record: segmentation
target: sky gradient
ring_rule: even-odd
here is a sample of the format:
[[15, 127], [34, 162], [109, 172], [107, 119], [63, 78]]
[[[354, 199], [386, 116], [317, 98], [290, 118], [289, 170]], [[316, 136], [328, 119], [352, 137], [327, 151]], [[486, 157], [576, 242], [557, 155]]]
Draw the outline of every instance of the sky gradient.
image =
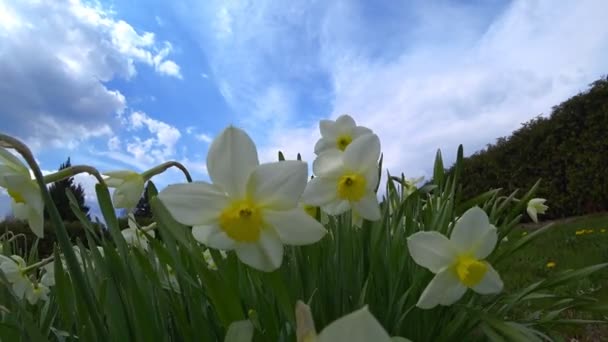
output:
[[[245, 129], [257, 143], [261, 161], [273, 161], [279, 149], [292, 159], [298, 152], [311, 163], [314, 143], [319, 138], [318, 120], [348, 113], [361, 125], [372, 128], [381, 139], [386, 167], [393, 173], [405, 172], [407, 177], [430, 176], [435, 150], [441, 149], [448, 165], [454, 160], [457, 144], [463, 144], [467, 155], [506, 135], [537, 115], [548, 115], [552, 106], [587, 88], [590, 83], [608, 72], [608, 27], [605, 23], [608, 2], [602, 0], [530, 1], [265, 1], [84, 1], [72, 0], [40, 1], [0, 0], [0, 130], [28, 142], [44, 170], [53, 170], [70, 155], [74, 164], [90, 164], [102, 170], [129, 169], [142, 171], [169, 159], [183, 162], [198, 180], [207, 180], [205, 159], [209, 141], [230, 123]], [[161, 186], [182, 180], [176, 171], [155, 179]], [[88, 201], [92, 202], [92, 180], [84, 176], [77, 178], [88, 190]], [[8, 196], [0, 192], [0, 215], [8, 212]]]

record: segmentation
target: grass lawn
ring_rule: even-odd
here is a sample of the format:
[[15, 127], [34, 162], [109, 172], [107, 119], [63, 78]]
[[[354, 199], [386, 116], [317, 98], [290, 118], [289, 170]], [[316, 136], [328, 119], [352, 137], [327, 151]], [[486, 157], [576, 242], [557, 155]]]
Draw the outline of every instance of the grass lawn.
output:
[[[553, 272], [569, 269], [576, 269], [595, 264], [608, 262], [608, 213], [604, 213], [572, 218], [554, 222], [554, 226], [534, 241], [525, 247], [499, 268], [504, 281], [506, 291], [512, 291], [526, 286], [546, 277]], [[593, 293], [608, 301], [608, 269], [604, 269], [587, 278], [583, 278], [559, 289], [557, 291], [571, 294], [576, 293], [580, 294]], [[608, 325], [596, 325], [585, 327], [574, 327], [565, 334], [579, 341], [591, 341], [608, 340]], [[547, 223], [543, 221], [542, 225], [534, 226], [523, 226], [513, 231], [508, 238], [510, 243], [518, 239], [532, 230]], [[573, 313], [567, 313], [577, 318], [582, 318]], [[597, 319], [603, 317], [593, 317]]]

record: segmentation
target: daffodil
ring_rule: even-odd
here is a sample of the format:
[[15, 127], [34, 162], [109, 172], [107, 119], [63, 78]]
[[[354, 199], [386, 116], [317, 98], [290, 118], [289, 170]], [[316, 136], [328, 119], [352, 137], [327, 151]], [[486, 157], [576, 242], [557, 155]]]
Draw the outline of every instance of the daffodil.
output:
[[537, 215], [540, 214], [544, 214], [549, 207], [545, 205], [546, 199], [538, 198], [534, 198], [529, 201], [527, 207], [527, 212], [532, 220], [536, 223], [538, 222], [538, 218]]
[[144, 190], [145, 180], [142, 174], [127, 170], [122, 170], [103, 173], [107, 177], [105, 181], [108, 187], [115, 189], [112, 197], [113, 205], [117, 208], [131, 209], [136, 207]]
[[425, 177], [420, 177], [418, 178], [414, 178], [406, 179], [405, 182], [404, 186], [405, 198], [413, 193], [418, 189], [417, 184], [425, 179], [423, 178]]
[[407, 339], [399, 337], [391, 337], [373, 315], [369, 311], [367, 306], [344, 316], [331, 323], [326, 327], [317, 335], [313, 319], [310, 308], [299, 300], [296, 305], [296, 322], [297, 326], [296, 333], [298, 342], [364, 342], [373, 341], [375, 342], [408, 341]]
[[496, 228], [490, 224], [487, 214], [477, 206], [466, 211], [455, 225], [449, 239], [440, 233], [427, 231], [415, 233], [406, 240], [410, 254], [416, 263], [436, 274], [423, 292], [416, 306], [425, 309], [429, 309], [439, 305], [450, 305], [461, 299], [468, 287], [479, 294], [493, 294], [502, 291], [503, 283], [499, 275], [489, 263], [483, 260], [494, 250], [498, 238]]
[[363, 135], [372, 133], [371, 129], [361, 126], [357, 126], [353, 118], [348, 115], [342, 115], [335, 120], [337, 121], [327, 120], [321, 120], [319, 125], [322, 138], [316, 143], [314, 150], [317, 155], [330, 150], [341, 151], [345, 151], [348, 145]]
[[29, 287], [32, 286], [31, 281], [27, 276], [25, 269], [27, 266], [26, 262], [19, 256], [13, 255], [10, 257], [0, 255], [0, 270], [11, 285], [13, 291], [18, 298], [23, 298], [25, 295]]
[[46, 301], [48, 300], [48, 295], [50, 291], [48, 287], [41, 283], [35, 284], [30, 284], [26, 291], [25, 296], [28, 302], [33, 305], [37, 303], [39, 300]]
[[380, 210], [375, 191], [378, 180], [378, 160], [380, 153], [380, 141], [376, 134], [368, 134], [359, 138], [348, 146], [343, 153], [335, 151], [328, 151], [318, 156], [312, 166], [316, 177], [309, 182], [304, 192], [302, 200], [309, 204], [319, 206], [330, 215], [337, 215], [343, 213], [352, 208], [363, 218], [371, 221], [380, 219]]
[[238, 258], [247, 265], [263, 271], [271, 271], [280, 267], [283, 257], [283, 245], [303, 245], [315, 243], [327, 233], [324, 227], [298, 207], [298, 203], [307, 181], [307, 164], [299, 161], [284, 161], [259, 165], [256, 147], [250, 137], [242, 130], [229, 126], [211, 144], [207, 157], [207, 169], [213, 184], [204, 182], [170, 185], [159, 193], [158, 197], [177, 221], [183, 224], [193, 226], [192, 233], [195, 239], [211, 248], [235, 251]]
[[28, 168], [18, 159], [4, 148], [0, 147], [0, 187], [5, 188], [11, 198], [11, 205], [15, 218], [23, 220], [27, 220], [30, 228], [41, 239], [44, 235], [44, 204], [40, 190], [35, 180], [32, 179]]
[[133, 214], [129, 214], [128, 219], [128, 224], [129, 228], [122, 230], [121, 233], [127, 244], [127, 245], [137, 247], [147, 251], [149, 247], [148, 234], [151, 238], [155, 237], [155, 232], [153, 229], [156, 224], [154, 223], [148, 226], [144, 227], [139, 227], [137, 223]]

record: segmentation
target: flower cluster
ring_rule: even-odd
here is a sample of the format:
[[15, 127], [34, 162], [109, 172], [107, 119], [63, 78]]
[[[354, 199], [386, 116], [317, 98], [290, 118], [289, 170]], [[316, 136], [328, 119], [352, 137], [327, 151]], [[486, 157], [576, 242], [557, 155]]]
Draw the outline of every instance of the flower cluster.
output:
[[[223, 258], [229, 252], [234, 252], [240, 261], [258, 270], [270, 273], [282, 266], [285, 245], [312, 245], [326, 236], [327, 230], [318, 218], [350, 212], [356, 226], [362, 226], [362, 220], [379, 221], [382, 215], [376, 192], [380, 182], [379, 162], [381, 154], [380, 138], [370, 129], [359, 125], [348, 115], [343, 115], [334, 120], [322, 120], [319, 125], [321, 136], [314, 149], [316, 157], [312, 164], [313, 178], [309, 181], [308, 164], [298, 160], [285, 160], [260, 164], [255, 143], [243, 130], [231, 126], [223, 130], [210, 144], [206, 162], [210, 182], [201, 181], [169, 185], [158, 194], [158, 199], [176, 221], [190, 227], [192, 238], [204, 245], [200, 250], [210, 270], [218, 270], [209, 248], [219, 250]], [[495, 294], [502, 290], [503, 284], [499, 275], [485, 259], [492, 253], [497, 243], [497, 229], [489, 221], [487, 213], [475, 206], [447, 227], [451, 232], [449, 239], [436, 231], [420, 231], [407, 238], [407, 249], [414, 262], [436, 274], [419, 297], [417, 306], [424, 309], [453, 304], [469, 289], [481, 294]], [[31, 228], [38, 236], [42, 236], [43, 203], [36, 183], [32, 180], [28, 168], [6, 150], [0, 147], [0, 186], [8, 189], [17, 216], [28, 219]], [[54, 286], [54, 266], [52, 262], [42, 267], [44, 273], [40, 282], [32, 282], [26, 275], [27, 267], [21, 257], [2, 257], [0, 268], [11, 284], [16, 295], [31, 302], [47, 298], [49, 287]], [[142, 173], [125, 170], [106, 172], [104, 182], [114, 190], [112, 201], [115, 208], [132, 209], [137, 203], [149, 178], [167, 168], [167, 163]], [[313, 325], [307, 332], [317, 340], [334, 340], [337, 336], [368, 337], [377, 340], [391, 340], [386, 333], [365, 308], [332, 324], [317, 336]], [[122, 230], [122, 237], [128, 245], [146, 251], [154, 249], [149, 240], [155, 237], [156, 222], [146, 227], [139, 226], [131, 213], [128, 222], [129, 228]], [[179, 292], [179, 285], [171, 267], [163, 264], [159, 269], [166, 287]], [[547, 210], [544, 199], [532, 199], [526, 209], [534, 221]], [[403, 185], [406, 197], [415, 192], [421, 179], [407, 179]], [[354, 331], [360, 331], [361, 336], [353, 336]], [[357, 330], [357, 323], [365, 328]]]

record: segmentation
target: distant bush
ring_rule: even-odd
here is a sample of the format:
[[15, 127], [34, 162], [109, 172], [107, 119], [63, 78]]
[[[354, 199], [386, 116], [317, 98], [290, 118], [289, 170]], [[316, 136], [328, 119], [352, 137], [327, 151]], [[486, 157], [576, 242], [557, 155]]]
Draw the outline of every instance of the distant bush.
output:
[[496, 143], [464, 159], [462, 176], [463, 186], [463, 195], [471, 197], [492, 188], [503, 188], [507, 194], [516, 189], [530, 188], [538, 179], [543, 178], [537, 196], [548, 199], [549, 210], [544, 218], [557, 218], [608, 210], [608, 138], [606, 134], [608, 129], [608, 77], [594, 82], [588, 91], [579, 94], [553, 108], [550, 117], [538, 117], [526, 123], [510, 136], [498, 139]]

